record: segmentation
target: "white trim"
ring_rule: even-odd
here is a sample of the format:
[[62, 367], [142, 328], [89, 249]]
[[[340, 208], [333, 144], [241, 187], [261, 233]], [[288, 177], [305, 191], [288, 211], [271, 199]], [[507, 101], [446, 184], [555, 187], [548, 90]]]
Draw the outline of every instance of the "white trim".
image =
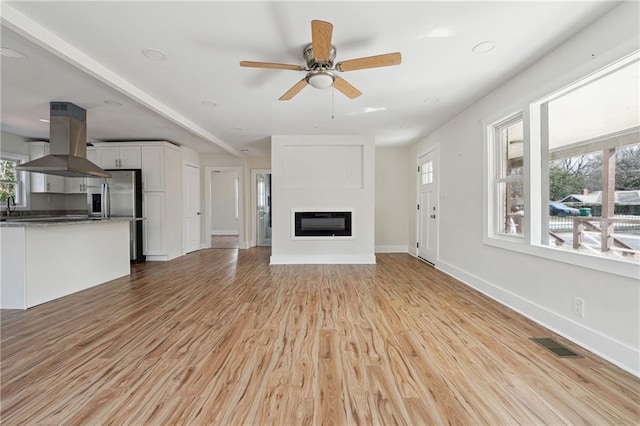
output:
[[272, 255], [270, 259], [270, 265], [301, 264], [376, 264], [376, 259], [375, 255], [278, 255], [274, 256]]
[[440, 261], [437, 268], [448, 275], [522, 315], [577, 344], [634, 375], [640, 378], [640, 351], [624, 343], [611, 338], [595, 330], [578, 323], [569, 318], [559, 315], [543, 306], [531, 302], [524, 298], [473, 275], [446, 262]]

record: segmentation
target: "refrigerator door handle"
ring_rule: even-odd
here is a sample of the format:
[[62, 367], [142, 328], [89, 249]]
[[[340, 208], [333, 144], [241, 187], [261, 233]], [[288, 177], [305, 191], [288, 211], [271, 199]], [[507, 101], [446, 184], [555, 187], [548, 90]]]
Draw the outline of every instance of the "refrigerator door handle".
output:
[[109, 187], [107, 183], [103, 183], [101, 186], [101, 216], [102, 218], [106, 218], [110, 216], [110, 211], [109, 213], [110, 208], [109, 197]]

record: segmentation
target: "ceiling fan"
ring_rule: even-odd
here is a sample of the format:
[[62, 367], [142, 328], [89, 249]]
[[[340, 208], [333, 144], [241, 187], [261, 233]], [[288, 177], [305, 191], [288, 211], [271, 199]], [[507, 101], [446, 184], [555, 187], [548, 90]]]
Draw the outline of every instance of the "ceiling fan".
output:
[[332, 23], [316, 20], [312, 20], [311, 24], [312, 34], [312, 43], [305, 47], [303, 53], [307, 66], [274, 63], [246, 61], [241, 61], [240, 66], [247, 67], [290, 70], [307, 72], [306, 76], [281, 96], [279, 100], [286, 101], [291, 99], [308, 85], [321, 89], [328, 88], [332, 86], [352, 100], [362, 94], [358, 89], [336, 74], [336, 72], [344, 72], [363, 69], [396, 65], [401, 64], [401, 54], [398, 52], [343, 61], [334, 64], [336, 49], [331, 43], [333, 27]]

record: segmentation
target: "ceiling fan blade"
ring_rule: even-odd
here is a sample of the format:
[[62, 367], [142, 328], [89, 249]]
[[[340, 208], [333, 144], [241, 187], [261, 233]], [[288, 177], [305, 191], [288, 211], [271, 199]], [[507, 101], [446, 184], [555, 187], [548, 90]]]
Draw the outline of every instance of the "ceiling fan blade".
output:
[[279, 98], [279, 100], [284, 101], [290, 100], [291, 99], [304, 88], [308, 85], [308, 84], [305, 78], [304, 78], [297, 83], [284, 94]]
[[312, 45], [314, 57], [319, 61], [329, 61], [333, 26], [331, 23], [317, 20], [311, 21], [312, 27]]
[[401, 63], [401, 54], [398, 52], [392, 53], [349, 60], [348, 60], [337, 63], [335, 67], [338, 71], [348, 71], [371, 68], [398, 65]]
[[350, 99], [354, 99], [362, 94], [359, 90], [342, 78], [337, 76], [336, 76], [333, 83], [333, 87], [338, 90]]
[[246, 61], [241, 61], [239, 66], [246, 67], [262, 68], [275, 69], [281, 69], [299, 71], [304, 71], [305, 69], [304, 67], [297, 65], [284, 64], [276, 63], [260, 62]]

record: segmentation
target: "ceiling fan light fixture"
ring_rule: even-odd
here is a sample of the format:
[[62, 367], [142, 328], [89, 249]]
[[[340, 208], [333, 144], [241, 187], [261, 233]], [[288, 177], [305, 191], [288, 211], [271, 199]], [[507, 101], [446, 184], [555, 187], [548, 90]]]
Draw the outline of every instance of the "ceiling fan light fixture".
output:
[[319, 89], [325, 89], [331, 87], [333, 84], [335, 79], [334, 75], [328, 72], [324, 71], [320, 71], [314, 72], [308, 74], [306, 78], [307, 83], [313, 87]]

